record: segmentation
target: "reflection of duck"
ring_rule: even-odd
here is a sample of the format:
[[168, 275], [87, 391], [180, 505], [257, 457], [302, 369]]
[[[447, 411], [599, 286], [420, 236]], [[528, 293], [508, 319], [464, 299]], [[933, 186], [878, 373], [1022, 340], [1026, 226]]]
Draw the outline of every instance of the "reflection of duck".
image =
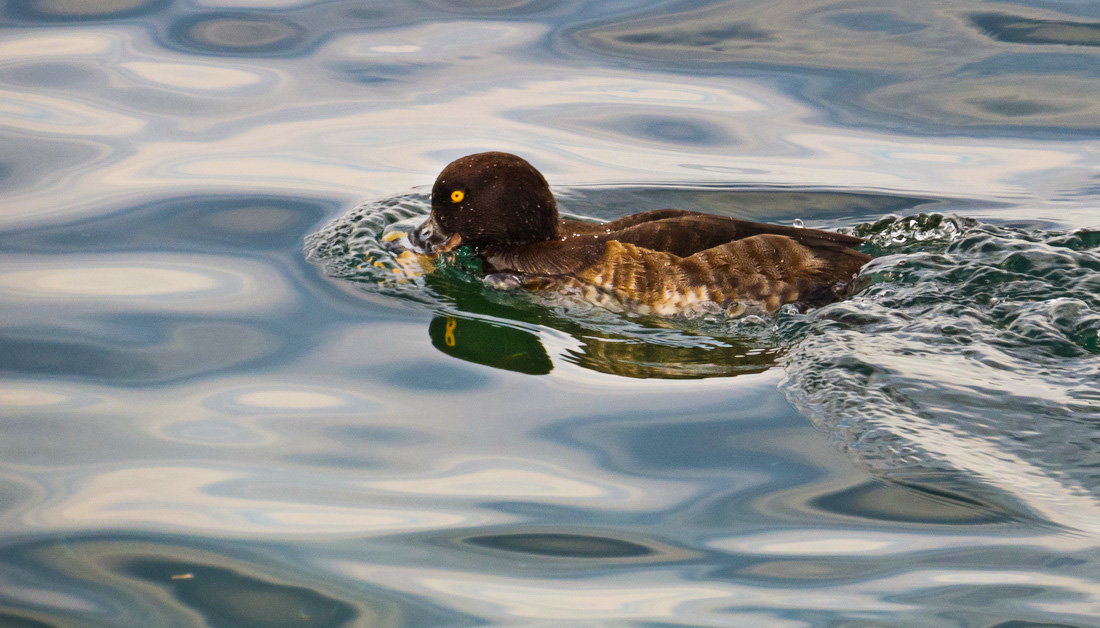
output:
[[447, 165], [433, 186], [430, 218], [413, 233], [414, 242], [443, 252], [464, 244], [475, 248], [498, 286], [574, 288], [591, 300], [644, 313], [672, 314], [701, 309], [739, 315], [749, 308], [774, 313], [781, 305], [814, 306], [838, 300], [842, 287], [872, 257], [850, 249], [862, 241], [855, 237], [831, 232], [743, 221], [727, 217], [675, 209], [651, 210], [602, 224], [559, 219], [555, 200], [544, 177], [526, 161], [509, 153], [492, 152], [469, 155]]
[[[723, 338], [721, 346], [678, 346], [645, 342], [619, 335], [583, 328], [562, 319], [545, 319], [540, 322], [566, 331], [580, 342], [580, 347], [566, 351], [561, 357], [582, 367], [599, 372], [633, 378], [690, 379], [723, 377], [762, 372], [773, 366], [778, 356], [778, 349], [753, 343], [747, 339]], [[535, 375], [548, 374], [553, 368], [553, 363], [537, 334], [516, 326], [469, 316], [437, 316], [431, 321], [428, 332], [434, 346], [445, 354], [464, 360], [497, 368]]]
[[471, 362], [532, 375], [541, 375], [549, 373], [553, 367], [550, 357], [535, 334], [518, 328], [469, 317], [458, 318], [453, 316], [441, 317], [432, 318], [428, 331], [434, 346], [445, 354]]
[[748, 340], [723, 339], [724, 347], [692, 347], [667, 345], [588, 335], [584, 339], [579, 352], [569, 351], [567, 358], [586, 369], [631, 378], [683, 379], [700, 379], [714, 377], [726, 377], [763, 372], [774, 366], [780, 350], [772, 347], [760, 347]]

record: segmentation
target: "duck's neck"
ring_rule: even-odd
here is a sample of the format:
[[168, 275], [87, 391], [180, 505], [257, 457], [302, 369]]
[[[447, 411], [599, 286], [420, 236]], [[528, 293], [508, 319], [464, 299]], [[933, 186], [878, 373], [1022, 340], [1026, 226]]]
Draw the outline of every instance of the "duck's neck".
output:
[[479, 250], [480, 256], [486, 264], [485, 271], [490, 272], [509, 272], [526, 273], [533, 272], [532, 268], [538, 265], [537, 260], [543, 258], [548, 245], [554, 240], [525, 244], [495, 245], [483, 247]]
[[481, 257], [486, 263], [486, 272], [509, 272], [532, 275], [564, 275], [573, 273], [600, 255], [604, 244], [601, 239], [586, 239], [579, 241], [555, 239], [528, 244], [498, 248], [492, 247], [481, 250]]

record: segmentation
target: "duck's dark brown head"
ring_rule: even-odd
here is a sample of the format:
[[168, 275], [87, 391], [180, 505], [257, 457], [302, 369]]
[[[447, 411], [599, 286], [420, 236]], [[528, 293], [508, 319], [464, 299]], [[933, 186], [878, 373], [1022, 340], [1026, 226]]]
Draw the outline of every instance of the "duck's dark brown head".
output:
[[524, 159], [508, 153], [498, 152], [484, 152], [463, 157], [447, 165], [437, 178], [431, 192], [431, 216], [414, 232], [413, 239], [422, 245], [445, 251], [462, 243], [481, 250], [491, 247], [505, 247], [551, 240], [559, 237], [559, 218], [554, 198], [544, 177]]

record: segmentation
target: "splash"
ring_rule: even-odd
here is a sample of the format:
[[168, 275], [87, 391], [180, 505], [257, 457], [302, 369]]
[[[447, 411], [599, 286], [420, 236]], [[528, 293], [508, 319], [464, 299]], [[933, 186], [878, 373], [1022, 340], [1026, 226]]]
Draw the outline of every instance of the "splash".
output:
[[911, 217], [891, 217], [855, 228], [879, 257], [862, 272], [866, 287], [852, 299], [780, 323], [789, 342], [784, 390], [793, 403], [877, 473], [898, 481], [955, 488], [993, 500], [1010, 499], [1039, 517], [1076, 530], [1100, 531], [1100, 388], [1100, 230], [1053, 231], [1024, 227], [992, 225], [954, 216], [925, 214]]

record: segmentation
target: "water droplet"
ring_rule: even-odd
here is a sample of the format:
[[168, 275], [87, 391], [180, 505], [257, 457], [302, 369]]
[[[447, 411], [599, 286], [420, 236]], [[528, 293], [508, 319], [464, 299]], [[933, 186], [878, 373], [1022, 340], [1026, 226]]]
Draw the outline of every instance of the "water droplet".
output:
[[794, 219], [792, 223], [793, 226], [797, 228], [804, 228], [804, 224], [803, 220], [799, 219]]

